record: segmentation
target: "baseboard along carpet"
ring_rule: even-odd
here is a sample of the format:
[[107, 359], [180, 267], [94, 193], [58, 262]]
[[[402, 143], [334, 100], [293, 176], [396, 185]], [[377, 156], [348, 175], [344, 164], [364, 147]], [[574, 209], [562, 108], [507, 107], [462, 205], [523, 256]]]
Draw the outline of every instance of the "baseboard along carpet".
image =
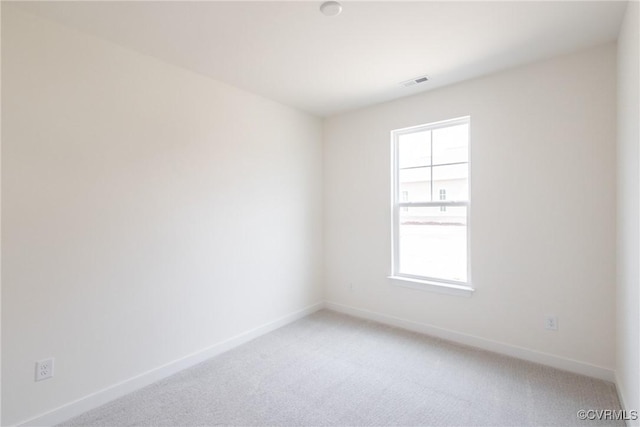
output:
[[64, 426], [184, 426], [238, 425], [247, 426], [614, 426], [625, 426], [624, 421], [580, 421], [577, 416], [578, 410], [621, 409], [614, 385], [607, 382], [508, 357], [329, 311], [322, 310], [225, 353], [66, 422]]

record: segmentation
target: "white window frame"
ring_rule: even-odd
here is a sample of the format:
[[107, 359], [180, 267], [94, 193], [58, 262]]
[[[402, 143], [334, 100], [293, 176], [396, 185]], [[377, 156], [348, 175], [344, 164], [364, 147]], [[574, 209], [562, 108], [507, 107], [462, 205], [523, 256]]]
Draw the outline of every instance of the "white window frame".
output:
[[[469, 124], [469, 134], [471, 121], [469, 116], [452, 119], [399, 129], [391, 131], [392, 189], [391, 199], [392, 203], [392, 262], [390, 279], [397, 285], [455, 295], [471, 296], [474, 290], [471, 284], [470, 222], [471, 196], [470, 188], [471, 184], [471, 165], [470, 134], [469, 138], [469, 148], [467, 164], [469, 177], [467, 183], [469, 187], [467, 200], [441, 200], [425, 202], [402, 202], [399, 187], [399, 163], [398, 142], [400, 136], [417, 132], [432, 130], [464, 124]], [[401, 208], [418, 207], [463, 206], [467, 208], [467, 282], [406, 274], [399, 272], [399, 221]]]

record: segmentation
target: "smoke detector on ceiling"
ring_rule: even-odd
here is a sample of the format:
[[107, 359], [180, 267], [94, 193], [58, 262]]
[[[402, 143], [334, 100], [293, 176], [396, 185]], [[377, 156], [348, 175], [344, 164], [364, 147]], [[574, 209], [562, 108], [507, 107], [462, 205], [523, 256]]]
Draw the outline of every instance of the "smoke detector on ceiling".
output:
[[320, 10], [324, 15], [329, 16], [335, 16], [339, 15], [342, 11], [342, 6], [339, 2], [335, 1], [327, 1], [323, 3], [322, 3], [320, 7]]
[[429, 77], [425, 75], [426, 76], [422, 76], [418, 77], [405, 81], [401, 82], [400, 85], [404, 87], [410, 87], [427, 82], [428, 80], [429, 82]]

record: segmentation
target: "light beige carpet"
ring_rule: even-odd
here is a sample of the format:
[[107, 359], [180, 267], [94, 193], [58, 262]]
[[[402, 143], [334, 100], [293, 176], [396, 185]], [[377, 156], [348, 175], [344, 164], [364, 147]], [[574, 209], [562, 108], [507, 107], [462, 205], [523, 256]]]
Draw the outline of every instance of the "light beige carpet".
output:
[[579, 409], [620, 409], [614, 384], [499, 355], [323, 310], [157, 383], [84, 414], [64, 424], [71, 426], [210, 426], [214, 425], [297, 426], [393, 426], [590, 426], [609, 425], [624, 426], [624, 421], [580, 421], [576, 414]]

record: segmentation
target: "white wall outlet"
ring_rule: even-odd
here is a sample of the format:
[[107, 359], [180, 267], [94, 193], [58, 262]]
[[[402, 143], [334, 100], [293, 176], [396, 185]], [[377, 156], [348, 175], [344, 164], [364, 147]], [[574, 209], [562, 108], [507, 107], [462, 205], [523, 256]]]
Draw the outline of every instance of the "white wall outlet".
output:
[[354, 290], [354, 285], [351, 281], [348, 285], [349, 290], [350, 292], [354, 292], [355, 288]]
[[558, 330], [558, 320], [557, 316], [553, 315], [546, 315], [545, 318], [545, 329], [550, 330]]
[[36, 363], [35, 381], [41, 381], [53, 377], [54, 365], [54, 361], [53, 357], [48, 359], [44, 359], [37, 362]]

